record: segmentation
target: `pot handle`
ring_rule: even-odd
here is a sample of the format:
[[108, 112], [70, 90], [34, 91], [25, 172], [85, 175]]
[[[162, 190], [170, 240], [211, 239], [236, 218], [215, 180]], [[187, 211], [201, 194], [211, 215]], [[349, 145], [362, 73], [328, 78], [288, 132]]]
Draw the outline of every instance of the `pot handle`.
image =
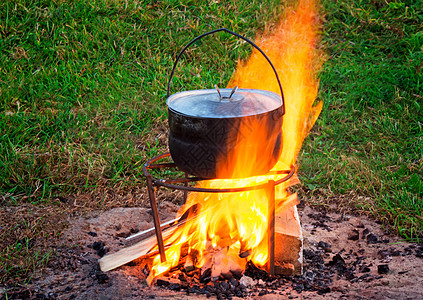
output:
[[274, 72], [280, 89], [282, 102], [282, 115], [286, 114], [285, 113], [285, 104], [283, 91], [281, 83], [275, 67], [265, 53], [253, 42], [245, 37], [238, 34], [225, 28], [219, 28], [205, 33], [198, 36], [189, 42], [181, 51], [178, 55], [173, 66], [169, 79], [167, 89], [167, 99], [170, 95], [170, 88], [172, 79], [176, 70], [177, 64], [181, 57], [188, 47], [198, 40], [206, 36], [217, 32], [224, 31], [242, 39], [247, 42], [259, 51], [266, 59], [272, 68]]

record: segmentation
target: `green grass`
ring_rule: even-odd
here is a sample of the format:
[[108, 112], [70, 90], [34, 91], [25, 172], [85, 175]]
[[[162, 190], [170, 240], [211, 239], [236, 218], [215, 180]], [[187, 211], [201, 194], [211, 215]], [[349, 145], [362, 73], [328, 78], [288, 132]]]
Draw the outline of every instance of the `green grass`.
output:
[[[286, 4], [275, 0], [257, 1], [153, 1], [95, 0], [91, 1], [37, 0], [5, 1], [0, 2], [0, 201], [2, 207], [19, 206], [27, 202], [41, 206], [56, 205], [56, 199], [63, 196], [144, 186], [142, 163], [164, 149], [165, 143], [154, 132], [166, 119], [165, 95], [168, 73], [179, 50], [195, 36], [218, 27], [225, 27], [251, 38], [272, 27]], [[352, 195], [351, 204], [360, 210], [366, 210], [409, 239], [421, 238], [423, 231], [423, 24], [423, 1], [393, 1], [377, 0], [339, 1], [321, 0], [324, 17], [321, 47], [325, 48], [328, 58], [320, 75], [320, 97], [324, 102], [324, 109], [311, 134], [306, 140], [299, 158], [301, 179], [311, 195]], [[219, 33], [195, 45], [189, 50], [177, 71], [172, 91], [225, 85], [232, 74], [238, 58], [247, 59], [250, 48], [233, 37]], [[0, 268], [2, 281], [11, 276], [24, 277], [46, 262], [49, 252], [37, 252], [37, 244], [29, 248], [24, 236], [9, 240], [1, 250]], [[42, 226], [34, 229], [33, 235], [43, 231]], [[3, 229], [10, 228], [0, 222]]]
[[322, 41], [329, 56], [321, 74], [320, 91], [319, 97], [324, 100], [324, 109], [312, 133], [307, 139], [300, 159], [301, 169], [306, 185], [315, 192], [329, 191], [333, 194], [353, 193], [367, 197], [367, 203], [353, 202], [360, 210], [371, 210], [373, 214], [395, 228], [405, 237], [412, 239], [423, 235], [423, 33], [423, 1], [397, 1], [387, 3], [383, 1], [346, 1], [336, 4], [331, 1], [325, 1], [324, 8], [326, 13]]

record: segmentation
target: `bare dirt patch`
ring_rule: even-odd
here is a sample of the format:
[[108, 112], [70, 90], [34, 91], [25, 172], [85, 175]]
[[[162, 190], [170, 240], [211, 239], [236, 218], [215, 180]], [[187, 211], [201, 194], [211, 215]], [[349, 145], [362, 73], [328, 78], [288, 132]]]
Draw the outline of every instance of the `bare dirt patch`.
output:
[[[273, 299], [282, 298], [297, 299], [360, 299], [364, 298], [377, 299], [423, 299], [423, 260], [423, 249], [422, 245], [408, 243], [395, 236], [388, 234], [380, 224], [364, 216], [353, 216], [305, 206], [300, 209], [301, 220], [304, 232], [304, 255], [305, 263], [303, 276], [295, 277], [279, 277], [271, 279], [252, 278], [248, 287], [234, 283], [234, 290], [241, 291], [242, 298], [251, 299]], [[24, 288], [9, 290], [8, 298], [32, 298], [39, 297], [61, 299], [178, 299], [214, 297], [237, 299], [236, 295], [223, 292], [219, 284], [209, 284], [210, 288], [191, 285], [152, 287], [147, 286], [145, 278], [149, 274], [144, 262], [134, 262], [112, 271], [104, 273], [99, 270], [97, 261], [103, 255], [117, 251], [126, 245], [125, 238], [133, 233], [153, 227], [152, 216], [149, 208], [125, 208], [121, 207], [102, 212], [94, 211], [83, 217], [78, 216], [70, 217], [68, 226], [57, 245], [57, 257], [51, 261], [46, 271], [35, 275], [31, 283]], [[160, 206], [161, 220], [165, 221], [173, 218], [180, 205], [165, 200], [164, 194]]]

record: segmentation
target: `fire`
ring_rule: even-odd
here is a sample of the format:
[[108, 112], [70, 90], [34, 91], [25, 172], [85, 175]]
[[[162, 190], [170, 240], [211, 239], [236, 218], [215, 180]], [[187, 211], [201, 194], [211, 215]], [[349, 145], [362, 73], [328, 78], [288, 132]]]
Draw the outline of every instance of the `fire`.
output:
[[[264, 266], [268, 259], [267, 233], [268, 191], [261, 189], [238, 193], [190, 193], [186, 203], [180, 210], [179, 215], [196, 203], [200, 208], [196, 218], [179, 227], [164, 243], [169, 246], [166, 251], [166, 262], [161, 263], [159, 254], [154, 258], [152, 270], [149, 277], [149, 281], [179, 264], [181, 255], [189, 257], [197, 268], [212, 268], [212, 277], [231, 272], [242, 272], [249, 259], [257, 266]], [[303, 141], [316, 120], [322, 108], [322, 102], [315, 103], [319, 83], [314, 74], [320, 66], [316, 49], [318, 23], [317, 14], [317, 4], [312, 0], [301, 0], [296, 8], [287, 8], [283, 17], [274, 31], [257, 40], [256, 44], [266, 53], [278, 71], [284, 91], [286, 110], [283, 123], [283, 151], [274, 169], [289, 170], [295, 161]], [[247, 63], [239, 63], [236, 72], [230, 82], [228, 87], [238, 86], [242, 88], [250, 88], [268, 90], [280, 94], [275, 75], [265, 59], [257, 51], [253, 52]], [[248, 186], [266, 182], [270, 179], [278, 180], [277, 174], [237, 179], [217, 179], [200, 182], [198, 187], [209, 188], [226, 188]], [[239, 143], [236, 156], [229, 158], [226, 163], [235, 164], [238, 173], [260, 161], [260, 157], [251, 157], [243, 143]], [[276, 209], [280, 210], [297, 203], [295, 195], [290, 195], [287, 189], [288, 184], [282, 184], [276, 187]], [[257, 137], [257, 143], [266, 143], [264, 137]], [[244, 124], [248, 126], [260, 126], [260, 124]], [[222, 170], [226, 166], [220, 166]]]

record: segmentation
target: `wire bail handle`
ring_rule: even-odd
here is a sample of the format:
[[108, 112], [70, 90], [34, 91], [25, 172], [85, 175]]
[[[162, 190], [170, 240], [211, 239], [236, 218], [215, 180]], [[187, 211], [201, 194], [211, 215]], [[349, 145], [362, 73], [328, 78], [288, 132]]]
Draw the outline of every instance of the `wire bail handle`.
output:
[[277, 72], [274, 66], [271, 61], [265, 53], [253, 42], [245, 37], [234, 32], [226, 28], [219, 28], [205, 33], [198, 36], [192, 40], [181, 50], [176, 59], [171, 72], [168, 83], [167, 90], [167, 99], [170, 95], [170, 90], [171, 82], [174, 76], [175, 71], [178, 63], [181, 57], [188, 47], [198, 40], [206, 36], [217, 32], [224, 31], [237, 37], [242, 39], [247, 42], [259, 51], [266, 59], [272, 68], [274, 72], [280, 89], [282, 104], [282, 115], [286, 114], [285, 113], [285, 103], [283, 91], [281, 83]]

